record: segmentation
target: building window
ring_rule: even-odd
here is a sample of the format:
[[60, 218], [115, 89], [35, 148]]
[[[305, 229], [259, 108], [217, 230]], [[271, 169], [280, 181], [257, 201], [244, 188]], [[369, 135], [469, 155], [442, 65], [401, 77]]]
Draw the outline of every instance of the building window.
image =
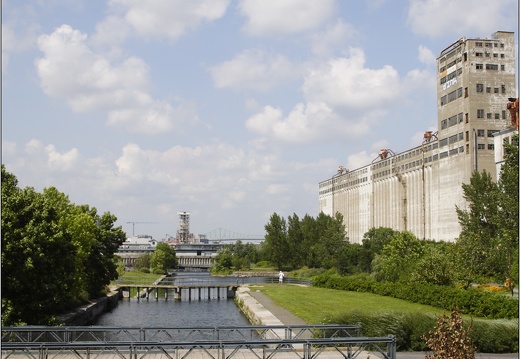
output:
[[501, 59], [502, 58], [505, 58], [505, 55], [504, 54], [500, 54]]
[[491, 113], [487, 113], [487, 119], [492, 119], [492, 114]]
[[462, 88], [459, 88], [457, 92], [457, 97], [460, 98], [462, 97]]
[[464, 133], [462, 132], [460, 133], [459, 134], [459, 139], [460, 141], [464, 139]]
[[453, 135], [449, 137], [449, 144], [452, 144], [457, 142], [458, 140], [458, 135]]
[[485, 55], [486, 57], [490, 57], [490, 53], [486, 51]]
[[482, 70], [483, 68], [483, 64], [478, 64], [478, 63], [475, 65], [477, 70]]
[[456, 92], [457, 91], [452, 91], [454, 92], [449, 93], [447, 97], [447, 99], [448, 103], [449, 103], [457, 99]]
[[482, 57], [483, 55], [484, 54], [480, 52], [476, 52], [475, 55], [477, 57]]
[[501, 66], [500, 64], [501, 71], [505, 71], [505, 66], [503, 63]]
[[465, 96], [463, 97], [467, 98], [468, 96], [468, 87], [466, 87], [465, 90]]
[[494, 53], [493, 56], [494, 58], [498, 58], [498, 54], [496, 53]]
[[500, 45], [500, 48], [504, 49], [502, 48], [504, 48], [504, 44], [502, 42]]
[[459, 113], [458, 116], [458, 122], [461, 123], [463, 122], [463, 113]]
[[448, 119], [448, 127], [449, 127], [453, 126], [457, 124], [457, 115], [453, 116]]
[[450, 150], [449, 153], [450, 156], [455, 155], [459, 154], [458, 153], [458, 148], [457, 148]]
[[501, 90], [502, 94], [505, 94], [506, 90], [506, 86], [505, 85], [501, 85]]
[[469, 123], [469, 114], [467, 113], [465, 113], [465, 123]]
[[486, 87], [486, 93], [491, 93], [491, 87]]
[[469, 140], [469, 131], [466, 131], [465, 134], [466, 142], [470, 141]]
[[488, 144], [488, 150], [494, 150], [494, 144]]
[[442, 159], [448, 157], [448, 152], [446, 151], [441, 153], [440, 152], [439, 158]]
[[494, 134], [499, 131], [497, 130], [487, 130], [487, 136], [490, 137], [494, 137]]
[[502, 119], [504, 119], [505, 121], [506, 117], [506, 112], [504, 109], [502, 112]]
[[466, 144], [466, 152], [465, 150], [466, 154], [469, 154], [469, 144]]
[[482, 45], [483, 47], [482, 42], [476, 42], [475, 45], [477, 47], [482, 47]]
[[486, 70], [498, 70], [498, 65], [496, 64], [486, 64]]
[[499, 118], [500, 120], [500, 114], [499, 113], [495, 113], [494, 116], [494, 118], [498, 120]]
[[499, 88], [497, 87], [494, 88], [494, 93], [497, 94], [499, 93]]
[[482, 150], [486, 149], [485, 148], [485, 144], [478, 144], [477, 149]]
[[484, 118], [484, 110], [482, 109], [477, 109], [477, 118]]
[[439, 147], [443, 147], [447, 145], [448, 139], [446, 138], [439, 141]]
[[441, 122], [441, 129], [446, 129], [447, 127], [447, 119], [443, 120]]
[[483, 84], [476, 84], [476, 90], [477, 94], [479, 92], [483, 92], [484, 86]]
[[477, 132], [477, 136], [480, 137], [484, 137], [485, 135], [485, 130], [483, 129], [478, 129]]
[[446, 95], [444, 96], [442, 96], [441, 99], [441, 106], [445, 105], [446, 103], [446, 97], [447, 99]]

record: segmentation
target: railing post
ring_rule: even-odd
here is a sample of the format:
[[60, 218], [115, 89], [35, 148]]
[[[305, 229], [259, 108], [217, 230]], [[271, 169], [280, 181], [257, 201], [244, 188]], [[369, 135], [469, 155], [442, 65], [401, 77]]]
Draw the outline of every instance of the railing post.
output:
[[387, 344], [387, 353], [388, 357], [392, 359], [396, 359], [396, 339], [395, 335], [388, 335], [389, 339], [392, 341]]

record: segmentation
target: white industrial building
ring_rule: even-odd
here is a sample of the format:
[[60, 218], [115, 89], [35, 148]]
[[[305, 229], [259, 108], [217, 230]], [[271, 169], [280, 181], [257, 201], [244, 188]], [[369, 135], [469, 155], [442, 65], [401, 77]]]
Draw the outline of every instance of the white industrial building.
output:
[[349, 170], [340, 166], [336, 175], [319, 183], [319, 209], [330, 216], [339, 211], [344, 217], [344, 221], [349, 239], [353, 243], [360, 243], [365, 233], [372, 227], [388, 227], [401, 231], [407, 230], [424, 239], [451, 241], [458, 237], [460, 230], [455, 207], [466, 208], [461, 183], [468, 183], [474, 170], [486, 170], [496, 179], [502, 154], [501, 138], [517, 131], [507, 107], [510, 98], [517, 98], [515, 82], [515, 54], [514, 33], [498, 31], [489, 38], [470, 39], [463, 37], [440, 52], [437, 62], [437, 86], [438, 132], [425, 132], [423, 142], [416, 147], [400, 153], [395, 153], [390, 149], [382, 149], [373, 162], [355, 170]]

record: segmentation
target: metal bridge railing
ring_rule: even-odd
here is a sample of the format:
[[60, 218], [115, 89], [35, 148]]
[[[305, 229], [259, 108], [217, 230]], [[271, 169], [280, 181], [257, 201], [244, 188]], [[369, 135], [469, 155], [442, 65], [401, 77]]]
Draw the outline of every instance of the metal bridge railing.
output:
[[275, 339], [283, 340], [298, 339], [316, 339], [358, 337], [362, 336], [360, 325], [274, 325], [270, 326], [260, 325], [247, 326], [199, 327], [143, 327], [65, 326], [51, 327], [45, 326], [1, 327], [2, 345], [6, 343], [31, 343], [52, 342], [63, 343], [86, 342], [101, 342], [105, 343], [120, 342], [142, 342], [146, 341], [161, 342], [182, 342], [196, 340], [242, 340]]
[[394, 336], [390, 335], [388, 337], [368, 338], [361, 337], [277, 340], [215, 341], [157, 342], [150, 341], [140, 342], [115, 342], [109, 343], [101, 342], [47, 343], [28, 343], [14, 342], [2, 343], [2, 358], [17, 357], [37, 358], [44, 359], [69, 356], [81, 359], [112, 357], [116, 356], [131, 359], [150, 357], [157, 358], [196, 358], [207, 357], [211, 359], [230, 359], [236, 356], [240, 358], [263, 359], [269, 359], [276, 355], [282, 355], [286, 358], [315, 359], [319, 357], [328, 359], [337, 358], [375, 358], [396, 359], [396, 341]]
[[[178, 277], [165, 277], [153, 284], [141, 278], [129, 278], [127, 277], [118, 279], [113, 283], [121, 287], [126, 285], [135, 286], [151, 287], [156, 286], [177, 286], [182, 287], [213, 286], [226, 286], [224, 285], [234, 286], [263, 283], [278, 283], [278, 277], [271, 276], [261, 277], [251, 276], [253, 277], [221, 277], [201, 276], [187, 277], [182, 276]], [[312, 281], [293, 278], [285, 277], [283, 283], [288, 284], [297, 284], [312, 285]]]

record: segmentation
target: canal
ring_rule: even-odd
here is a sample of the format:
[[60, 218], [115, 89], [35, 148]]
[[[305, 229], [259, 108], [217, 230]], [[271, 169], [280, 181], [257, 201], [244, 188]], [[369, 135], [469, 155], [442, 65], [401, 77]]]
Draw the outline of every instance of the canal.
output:
[[[161, 295], [159, 300], [155, 300], [155, 293], [151, 293], [149, 299], [123, 298], [113, 310], [100, 316], [92, 325], [101, 326], [136, 327], [150, 327], [154, 326], [175, 327], [227, 326], [241, 326], [250, 325], [248, 320], [239, 309], [232, 298], [226, 299], [207, 299], [187, 301], [183, 300], [173, 300], [173, 293], [167, 301]], [[223, 278], [212, 277], [207, 273], [180, 273], [176, 275], [176, 280], [194, 280], [206, 283], [213, 281], [222, 283]], [[245, 278], [228, 278], [224, 279], [225, 283], [245, 283]], [[252, 278], [246, 281], [263, 282], [266, 278]]]

